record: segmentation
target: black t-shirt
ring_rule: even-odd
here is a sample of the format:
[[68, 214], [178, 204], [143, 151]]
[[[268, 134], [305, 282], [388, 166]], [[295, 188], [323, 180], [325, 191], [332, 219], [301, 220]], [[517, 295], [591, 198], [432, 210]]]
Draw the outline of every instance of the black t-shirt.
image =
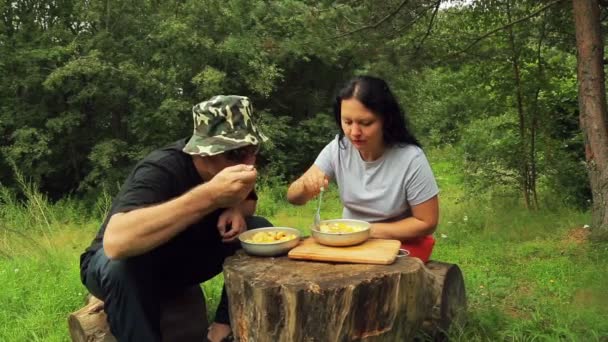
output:
[[[204, 182], [198, 173], [193, 163], [191, 156], [182, 151], [188, 139], [182, 139], [167, 146], [152, 152], [137, 164], [124, 183], [98, 233], [91, 244], [81, 256], [81, 268], [86, 265], [90, 255], [102, 247], [103, 236], [108, 222], [112, 215], [120, 212], [124, 213], [136, 209], [166, 202], [183, 194], [198, 185]], [[219, 209], [207, 215], [200, 221], [195, 223], [174, 238], [188, 239], [193, 238], [205, 240], [206, 239], [217, 238], [218, 234], [215, 226], [222, 209]], [[254, 191], [247, 197], [251, 199], [258, 199]]]

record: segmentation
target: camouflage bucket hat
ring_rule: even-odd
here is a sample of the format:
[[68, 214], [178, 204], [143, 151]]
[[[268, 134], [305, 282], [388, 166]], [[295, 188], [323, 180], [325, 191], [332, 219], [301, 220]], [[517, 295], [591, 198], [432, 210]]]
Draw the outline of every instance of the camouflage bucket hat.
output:
[[184, 152], [192, 155], [211, 156], [249, 145], [257, 145], [268, 140], [257, 128], [253, 120], [253, 111], [251, 103], [248, 97], [232, 95], [219, 95], [193, 106], [194, 133], [184, 148]]

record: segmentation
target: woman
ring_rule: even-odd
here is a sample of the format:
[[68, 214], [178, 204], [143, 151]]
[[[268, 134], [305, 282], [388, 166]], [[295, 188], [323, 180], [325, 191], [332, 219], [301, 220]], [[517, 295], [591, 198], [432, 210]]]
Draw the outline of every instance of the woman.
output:
[[334, 117], [341, 132], [321, 152], [312, 166], [298, 179], [289, 186], [287, 197], [290, 203], [298, 205], [304, 204], [319, 194], [332, 178], [336, 180], [343, 205], [343, 217], [371, 222], [371, 237], [402, 240], [402, 247], [408, 250], [412, 256], [428, 261], [435, 241], [432, 236], [438, 221], [438, 188], [429, 164], [418, 142], [408, 129], [403, 112], [385, 81], [372, 76], [360, 76], [349, 82], [340, 92], [334, 104]]

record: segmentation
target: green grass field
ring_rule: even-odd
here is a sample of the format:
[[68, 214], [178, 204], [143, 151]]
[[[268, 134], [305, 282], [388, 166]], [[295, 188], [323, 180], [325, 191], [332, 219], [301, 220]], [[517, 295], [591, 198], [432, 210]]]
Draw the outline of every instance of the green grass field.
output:
[[[435, 160], [431, 159], [441, 190], [441, 221], [436, 234], [438, 241], [432, 259], [458, 264], [464, 273], [468, 303], [468, 322], [462, 327], [455, 327], [450, 333], [454, 341], [607, 341], [608, 335], [608, 244], [592, 243], [587, 240], [589, 214], [557, 205], [533, 212], [522, 209], [514, 200], [505, 197], [482, 195], [474, 200], [463, 198], [461, 178], [448, 160], [441, 160], [441, 155]], [[0, 193], [0, 281], [0, 341], [68, 341], [67, 315], [82, 306], [86, 291], [79, 281], [78, 258], [95, 233], [103, 212], [109, 204], [109, 198], [102, 196], [95, 210], [83, 208], [77, 201], [67, 200], [51, 204], [32, 187], [24, 184], [29, 202], [19, 204], [4, 188]], [[291, 206], [283, 200], [285, 187], [264, 185], [260, 189], [259, 214], [267, 217], [276, 225], [306, 229], [312, 220], [315, 202], [299, 208]], [[342, 209], [334, 186], [324, 198], [322, 217], [339, 217]], [[211, 316], [220, 294], [222, 280], [220, 275], [204, 284]]]

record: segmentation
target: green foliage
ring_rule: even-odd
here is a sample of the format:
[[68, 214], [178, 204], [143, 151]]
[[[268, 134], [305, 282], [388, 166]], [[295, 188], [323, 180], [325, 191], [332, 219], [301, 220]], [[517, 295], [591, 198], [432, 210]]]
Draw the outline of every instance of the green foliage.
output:
[[[267, 122], [281, 124], [281, 117], [288, 117], [292, 128], [304, 121], [305, 131], [315, 128], [314, 116], [328, 107], [337, 79], [342, 79], [350, 70], [319, 57], [334, 51], [317, 42], [312, 48], [303, 48], [308, 31], [323, 23], [310, 23], [312, 10], [316, 10], [316, 4], [288, 1], [277, 2], [232, 0], [228, 1], [157, 3], [143, 1], [93, 2], [84, 3], [71, 1], [35, 3], [20, 2], [18, 6], [3, 4], [0, 9], [6, 20], [2, 21], [0, 52], [3, 78], [0, 84], [0, 146], [6, 158], [11, 158], [26, 175], [40, 184], [42, 191], [56, 199], [75, 191], [82, 195], [124, 178], [131, 167], [150, 150], [191, 134], [191, 106], [218, 93], [236, 93], [251, 96], [256, 109], [265, 113]], [[268, 162], [287, 163], [272, 168], [271, 173], [288, 177], [303, 168], [303, 163], [310, 162], [309, 153], [318, 153], [319, 143], [315, 142], [301, 152], [272, 150], [278, 155], [266, 155]], [[3, 170], [0, 174], [2, 184], [18, 189], [11, 174]], [[304, 143], [301, 133], [294, 143], [287, 137], [275, 144], [289, 147]], [[301, 78], [303, 63], [311, 71]]]
[[[536, 9], [536, 3], [529, 1], [515, 3], [474, 1], [467, 6], [442, 7], [434, 16], [436, 1], [335, 3], [319, 1], [187, 1], [163, 3], [141, 1], [83, 2], [68, 1], [55, 2], [4, 4], [0, 7], [5, 19], [0, 29], [0, 68], [4, 76], [0, 82], [0, 166], [7, 166], [5, 159], [9, 159], [55, 201], [70, 192], [82, 196], [119, 184], [136, 162], [152, 149], [191, 134], [191, 106], [218, 93], [235, 93], [252, 96], [254, 108], [262, 114], [263, 127], [273, 141], [263, 148], [259, 166], [266, 174], [286, 181], [302, 173], [337, 130], [329, 112], [336, 89], [355, 73], [371, 73], [386, 77], [406, 110], [414, 131], [426, 147], [454, 145], [465, 151], [464, 168], [469, 171], [471, 190], [484, 187], [500, 172], [499, 183], [516, 193], [527, 176], [517, 162], [536, 163], [537, 185], [565, 194], [564, 200], [585, 207], [589, 194], [586, 177], [579, 164], [583, 157], [576, 122], [575, 55], [555, 37], [571, 33], [569, 14], [558, 5], [524, 23], [488, 36], [466, 50], [472, 38]], [[0, 182], [14, 189], [19, 188], [12, 174], [4, 167], [0, 168]], [[521, 133], [518, 126], [517, 89], [521, 89], [525, 129]], [[513, 72], [513, 61], [518, 63], [521, 81], [516, 83]], [[534, 155], [524, 152], [531, 149], [531, 138], [535, 141]]]
[[[408, 99], [411, 119], [425, 146], [455, 145], [462, 155], [468, 194], [475, 196], [489, 188], [513, 195], [527, 191], [531, 193], [544, 189], [563, 199], [565, 203], [582, 208], [588, 207], [590, 196], [588, 180], [582, 165], [584, 158], [578, 119], [575, 59], [570, 50], [558, 48], [553, 35], [563, 32], [564, 28], [555, 25], [556, 19], [550, 15], [564, 15], [559, 8], [553, 8], [548, 12], [506, 30], [501, 30], [479, 42], [458, 59], [452, 59], [451, 65], [424, 69], [419, 73], [411, 74], [418, 86], [400, 97]], [[510, 3], [510, 9], [505, 2], [474, 2], [471, 8], [455, 8], [440, 14], [438, 19], [443, 24], [436, 35], [429, 37], [434, 42], [458, 32], [467, 32], [475, 37], [512, 19], [503, 17], [510, 13], [511, 18], [523, 17], [530, 10], [529, 3]], [[458, 49], [448, 44], [442, 48], [448, 51]], [[468, 45], [455, 39], [454, 44]], [[516, 63], [518, 75], [514, 70]]]
[[217, 94], [221, 94], [226, 77], [225, 73], [212, 67], [207, 66], [202, 72], [193, 77], [192, 82], [199, 89], [198, 96], [200, 99], [210, 98]]
[[473, 121], [464, 129], [464, 136], [468, 137], [461, 145], [463, 155], [465, 159], [465, 184], [472, 195], [478, 194], [481, 190], [493, 185], [512, 189], [519, 179], [516, 171], [521, 160], [521, 156], [512, 152], [518, 150], [517, 125], [513, 116], [507, 114]]
[[[582, 208], [589, 208], [591, 199], [591, 191], [587, 177], [587, 167], [583, 157], [579, 153], [579, 149], [570, 149], [570, 152], [564, 151], [559, 151], [551, 155], [552, 160], [555, 164], [555, 169], [551, 171], [547, 178], [547, 187], [553, 191], [553, 196], [561, 199], [564, 204], [575, 207]], [[577, 145], [579, 146], [583, 144], [579, 141]]]
[[475, 71], [476, 67], [469, 65], [465, 65], [458, 69], [451, 69], [441, 68], [428, 69], [414, 77], [417, 86], [407, 89], [403, 86], [398, 87], [398, 94], [408, 102], [404, 104], [408, 109], [409, 117], [417, 134], [423, 142], [423, 146], [440, 146], [450, 144], [459, 144], [469, 136], [461, 130], [473, 120], [485, 117], [494, 95], [484, 83], [485, 78]]
[[102, 141], [94, 146], [89, 156], [92, 168], [85, 179], [83, 185], [92, 184], [91, 188], [96, 188], [100, 183], [109, 184], [122, 183], [125, 174], [128, 170], [117, 168], [116, 165], [124, 165], [129, 159], [127, 143], [118, 139]]
[[326, 114], [320, 113], [311, 118], [301, 121], [297, 127], [293, 124], [293, 120], [287, 116], [283, 116], [273, 120], [272, 122], [265, 120], [259, 123], [263, 130], [268, 136], [270, 140], [264, 147], [262, 154], [263, 161], [266, 165], [266, 171], [269, 175], [281, 178], [285, 177], [289, 179], [300, 175], [310, 167], [323, 147], [333, 138], [337, 131], [335, 122], [332, 116]]
[[273, 217], [285, 203], [285, 192], [279, 179], [275, 177], [265, 177], [257, 183], [257, 187], [256, 191], [258, 195], [256, 214], [263, 217]]

